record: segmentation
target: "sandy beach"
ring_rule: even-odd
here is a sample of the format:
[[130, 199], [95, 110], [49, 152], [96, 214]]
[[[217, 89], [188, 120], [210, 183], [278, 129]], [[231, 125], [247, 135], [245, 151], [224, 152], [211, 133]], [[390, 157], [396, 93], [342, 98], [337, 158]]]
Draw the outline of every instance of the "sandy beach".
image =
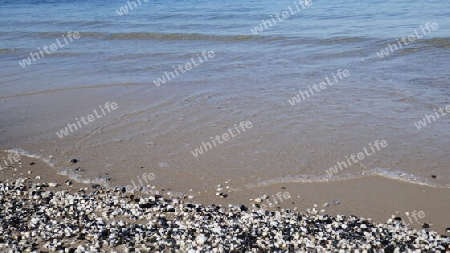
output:
[[0, 221], [0, 252], [190, 252], [449, 252], [450, 220], [450, 107], [449, 64], [450, 58], [449, 1], [421, 1], [417, 0], [340, 2], [331, 0], [267, 1], [244, 0], [140, 1], [134, 0], [0, 1]]
[[[132, 249], [138, 252], [156, 252], [163, 249], [179, 252], [191, 252], [188, 250], [215, 250], [212, 252], [240, 252], [245, 249], [249, 252], [260, 252], [270, 249], [274, 252], [283, 252], [290, 249], [300, 252], [313, 248], [318, 252], [342, 249], [347, 251], [360, 249], [362, 253], [367, 244], [386, 252], [404, 252], [409, 249], [423, 250], [432, 249], [444, 251], [450, 249], [448, 204], [449, 200], [448, 189], [440, 189], [403, 183], [377, 177], [330, 183], [288, 184], [274, 185], [248, 190], [237, 190], [227, 187], [228, 181], [209, 193], [187, 195], [174, 197], [167, 189], [153, 189], [153, 194], [136, 191], [127, 191], [122, 187], [104, 186], [97, 184], [80, 184], [55, 173], [55, 169], [38, 159], [22, 156], [20, 162], [2, 170], [0, 181], [2, 185], [2, 204], [9, 206], [15, 203], [11, 197], [15, 192], [14, 188], [24, 184], [23, 193], [13, 198], [34, 202], [35, 208], [51, 211], [46, 207], [45, 194], [56, 197], [62, 194], [70, 196], [82, 194], [95, 203], [96, 199], [115, 199], [129, 208], [135, 203], [134, 199], [141, 201], [135, 212], [145, 210], [145, 203], [153, 199], [156, 204], [160, 198], [166, 209], [156, 209], [134, 221], [134, 216], [106, 216], [101, 223], [109, 224], [122, 221], [126, 228], [132, 228], [134, 224], [151, 225], [160, 212], [167, 218], [179, 215], [184, 206], [203, 204], [201, 217], [210, 213], [217, 219], [229, 220], [226, 212], [217, 214], [212, 211], [217, 205], [235, 214], [263, 214], [266, 210], [270, 221], [270, 212], [279, 213], [283, 218], [298, 215], [304, 219], [333, 219], [346, 229], [347, 224], [359, 219], [362, 224], [385, 227], [392, 232], [399, 233], [399, 238], [385, 237], [382, 245], [379, 241], [361, 243], [359, 237], [355, 235], [351, 241], [341, 238], [345, 243], [333, 244], [324, 242], [317, 244], [300, 239], [275, 242], [271, 240], [270, 246], [255, 243], [264, 236], [252, 238], [256, 242], [248, 244], [236, 239], [234, 249], [232, 243], [219, 240], [213, 242], [205, 236], [209, 233], [194, 233], [189, 241], [179, 240], [170, 247], [143, 238], [139, 240], [113, 244], [113, 238], [101, 240], [88, 233], [92, 224], [84, 228], [85, 232], [67, 232], [60, 244], [53, 243], [48, 237], [37, 234], [22, 237], [23, 243], [16, 244], [8, 234], [0, 236], [4, 248], [49, 250], [56, 253], [65, 248], [69, 252], [86, 252], [82, 249], [92, 252], [128, 252]], [[413, 243], [407, 239], [398, 239], [407, 231], [423, 236], [425, 232], [428, 240]], [[21, 229], [13, 228], [11, 219], [4, 208], [2, 215], [3, 222], [16, 237]], [[104, 214], [104, 204], [99, 204], [98, 208], [83, 211], [88, 217]], [[70, 220], [74, 209], [67, 205], [59, 211]], [[319, 229], [305, 232], [306, 238], [322, 235], [326, 231]], [[43, 192], [27, 195], [25, 190], [34, 185], [34, 192]], [[292, 226], [301, 229], [303, 222], [292, 222]], [[154, 231], [150, 230], [145, 233], [148, 238], [153, 238]], [[72, 206], [80, 212], [84, 204]], [[225, 222], [218, 222], [225, 229], [229, 224]], [[8, 182], [15, 182], [8, 188], [4, 188]], [[176, 210], [167, 212], [167, 207]], [[82, 239], [89, 234], [91, 239]], [[30, 241], [38, 242], [34, 247]], [[113, 208], [110, 212], [121, 209]], [[22, 228], [22, 236], [26, 233]], [[35, 217], [39, 214], [29, 214]], [[415, 217], [411, 218], [414, 211]]]

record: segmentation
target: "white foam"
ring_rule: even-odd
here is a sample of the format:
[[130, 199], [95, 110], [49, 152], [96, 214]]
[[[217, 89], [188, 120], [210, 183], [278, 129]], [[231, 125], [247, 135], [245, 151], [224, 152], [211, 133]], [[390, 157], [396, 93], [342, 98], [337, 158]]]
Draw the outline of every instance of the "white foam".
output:
[[92, 179], [83, 177], [84, 176], [75, 173], [71, 171], [72, 170], [67, 168], [60, 170], [57, 174], [59, 175], [66, 176], [70, 179], [78, 183], [89, 184], [100, 184], [107, 187], [109, 186], [107, 178], [104, 178], [100, 177]]
[[402, 171], [399, 170], [391, 171], [381, 168], [377, 168], [364, 172], [364, 174], [369, 175], [376, 175], [391, 179], [397, 180], [410, 183], [421, 185], [429, 186], [439, 188], [449, 188], [446, 186], [441, 186], [423, 178], [419, 176]]
[[398, 170], [392, 171], [386, 169], [380, 168], [375, 168], [373, 169], [364, 171], [359, 174], [347, 173], [342, 173], [334, 175], [330, 177], [327, 175], [315, 176], [317, 175], [306, 175], [302, 174], [297, 176], [287, 176], [275, 178], [256, 183], [257, 184], [247, 184], [247, 188], [253, 188], [277, 184], [284, 183], [307, 183], [328, 182], [332, 182], [355, 179], [367, 177], [372, 176], [380, 176], [386, 178], [400, 181], [414, 184], [421, 185], [438, 188], [450, 188], [450, 184], [443, 185], [439, 185], [430, 181], [419, 176], [402, 171]]
[[51, 161], [50, 162], [51, 158], [46, 158], [40, 155], [35, 154], [31, 154], [31, 153], [25, 150], [18, 148], [14, 149], [6, 150], [0, 150], [3, 152], [7, 153], [18, 154], [21, 156], [26, 156], [26, 157], [38, 159], [42, 161], [51, 167], [54, 167], [54, 165]]

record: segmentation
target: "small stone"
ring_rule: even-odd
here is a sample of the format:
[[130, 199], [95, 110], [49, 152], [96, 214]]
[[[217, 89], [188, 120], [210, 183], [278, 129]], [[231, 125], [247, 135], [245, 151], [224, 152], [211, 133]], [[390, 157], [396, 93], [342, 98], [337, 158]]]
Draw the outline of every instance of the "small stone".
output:
[[[340, 215], [333, 216], [318, 214], [316, 207], [307, 211], [312, 215], [306, 215], [277, 207], [277, 211], [257, 210], [248, 211], [245, 205], [233, 206], [211, 205], [207, 206], [176, 200], [165, 199], [159, 192], [151, 195], [142, 195], [121, 194], [123, 187], [110, 188], [103, 185], [92, 194], [88, 193], [90, 187], [83, 187], [75, 193], [64, 189], [45, 189], [58, 183], [28, 182], [24, 179], [7, 182], [0, 181], [0, 200], [2, 204], [0, 215], [4, 224], [0, 228], [0, 252], [34, 252], [38, 246], [49, 252], [77, 253], [86, 252], [148, 252], [148, 247], [153, 248], [152, 252], [200, 252], [311, 252], [315, 250], [322, 252], [369, 252], [380, 249], [386, 252], [442, 252], [448, 249], [449, 237], [440, 235], [427, 229], [433, 224], [422, 224], [423, 230], [411, 229], [397, 221], [399, 212], [384, 224], [378, 224], [369, 219]], [[251, 199], [253, 207], [260, 206]], [[450, 226], [445, 231], [450, 234]], [[13, 250], [7, 251], [5, 245]], [[275, 208], [272, 204], [265, 207]], [[33, 215], [26, 214], [32, 210]]]
[[196, 241], [198, 245], [202, 245], [206, 242], [207, 238], [203, 235], [205, 234], [201, 234], [197, 237]]
[[31, 162], [30, 165], [35, 165], [35, 162]]
[[57, 187], [58, 184], [56, 183], [49, 183], [49, 185], [48, 183], [49, 187]]
[[437, 176], [433, 174], [433, 175], [430, 176], [435, 179], [437, 178]]
[[40, 180], [41, 178], [41, 176], [36, 176], [36, 178], [34, 178]]
[[71, 158], [70, 163], [75, 164], [79, 161], [76, 159], [72, 159]]
[[334, 204], [340, 204], [340, 202], [338, 201], [333, 201]]

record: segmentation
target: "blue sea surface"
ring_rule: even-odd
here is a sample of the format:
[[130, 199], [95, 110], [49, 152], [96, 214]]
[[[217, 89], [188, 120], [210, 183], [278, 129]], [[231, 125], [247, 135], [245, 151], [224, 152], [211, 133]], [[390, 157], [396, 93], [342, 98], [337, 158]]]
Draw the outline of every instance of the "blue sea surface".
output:
[[[111, 82], [112, 77], [116, 82], [149, 83], [167, 68], [159, 63], [175, 64], [191, 55], [206, 49], [218, 51], [226, 59], [216, 66], [223, 73], [238, 62], [246, 67], [246, 72], [259, 71], [256, 62], [288, 58], [303, 58], [310, 64], [318, 60], [317, 66], [323, 63], [344, 61], [347, 54], [359, 54], [351, 60], [371, 59], [386, 44], [413, 33], [428, 22], [437, 22], [439, 29], [417, 42], [413, 47], [424, 47], [431, 46], [449, 48], [450, 1], [374, 1], [340, 2], [328, 0], [311, 1], [311, 5], [302, 9], [298, 2], [285, 1], [149, 1], [128, 5], [126, 1], [76, 1], [1, 1], [0, 20], [0, 50], [2, 59], [1, 68], [10, 78], [1, 75], [1, 85], [10, 84], [11, 77], [28, 80], [50, 75], [50, 66], [58, 65], [58, 73], [51, 73], [53, 78], [64, 79], [60, 70], [69, 69], [72, 77], [70, 82], [65, 82], [55, 86], [62, 87], [84, 81], [86, 74], [97, 83]], [[59, 50], [52, 56], [32, 64], [26, 75], [18, 62], [44, 46], [49, 46], [68, 31], [78, 31], [83, 38]], [[264, 20], [268, 21], [278, 13], [289, 11], [289, 7], [298, 12], [255, 35], [251, 31]], [[120, 16], [115, 12], [126, 6], [129, 12]], [[39, 87], [34, 86], [31, 90], [47, 89], [41, 82]], [[21, 89], [9, 90], [5, 95], [17, 93]], [[301, 10], [297, 11], [296, 6], [300, 6]], [[303, 64], [302, 59], [296, 64]]]

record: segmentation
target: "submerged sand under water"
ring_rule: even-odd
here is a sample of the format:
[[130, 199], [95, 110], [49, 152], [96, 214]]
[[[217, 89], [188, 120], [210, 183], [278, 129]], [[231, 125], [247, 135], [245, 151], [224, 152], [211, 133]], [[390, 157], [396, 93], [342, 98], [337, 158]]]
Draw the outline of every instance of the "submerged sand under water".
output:
[[[450, 159], [446, 154], [450, 147], [446, 126], [450, 121], [450, 117], [443, 117], [418, 130], [414, 124], [440, 104], [423, 101], [399, 90], [394, 91], [381, 86], [357, 86], [359, 82], [350, 76], [346, 82], [315, 94], [293, 107], [287, 101], [301, 85], [275, 85], [268, 87], [250, 87], [231, 84], [226, 88], [200, 89], [201, 84], [181, 83], [172, 83], [164, 87], [143, 85], [103, 86], [90, 88], [66, 89], [3, 98], [1, 102], [4, 121], [2, 144], [10, 149], [18, 148], [46, 158], [52, 156], [51, 161], [55, 166], [55, 170], [85, 180], [111, 179], [110, 183], [116, 185], [129, 185], [144, 173], [155, 173], [155, 179], [150, 183], [183, 191], [193, 188], [196, 192], [207, 189], [229, 178], [239, 189], [279, 183], [302, 182], [323, 182], [365, 177], [375, 175], [430, 186], [448, 188], [450, 180], [448, 166]], [[62, 138], [56, 133], [70, 124], [75, 124], [82, 117], [87, 117], [107, 102], [117, 104], [116, 108], [105, 113]], [[242, 121], [251, 122], [252, 127], [217, 145], [213, 145], [212, 139], [227, 133]], [[207, 152], [194, 156], [192, 151], [200, 147], [207, 148], [206, 142], [211, 142]], [[68, 163], [74, 157], [80, 162], [75, 165]], [[73, 171], [80, 166], [83, 172]], [[380, 148], [380, 142], [386, 144]]]

